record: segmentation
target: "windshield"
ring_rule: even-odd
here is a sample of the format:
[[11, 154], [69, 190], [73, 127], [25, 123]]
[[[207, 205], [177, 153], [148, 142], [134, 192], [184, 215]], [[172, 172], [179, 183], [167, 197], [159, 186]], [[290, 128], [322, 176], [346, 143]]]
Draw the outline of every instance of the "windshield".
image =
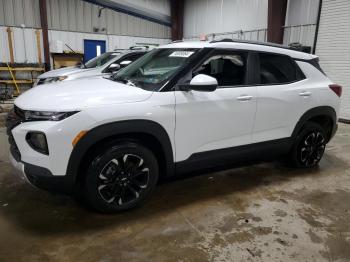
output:
[[84, 67], [84, 65], [81, 66], [81, 68], [90, 68], [94, 68], [99, 67], [105, 64], [110, 61], [110, 60], [115, 58], [121, 54], [120, 52], [114, 52], [112, 53], [108, 52], [94, 58], [85, 63], [85, 66], [87, 67]]
[[117, 73], [112, 78], [113, 80], [118, 81], [152, 91], [158, 91], [171, 77], [175, 75], [177, 71], [184, 67], [190, 59], [199, 49], [183, 49], [165, 48], [163, 49], [155, 49], [150, 52]]

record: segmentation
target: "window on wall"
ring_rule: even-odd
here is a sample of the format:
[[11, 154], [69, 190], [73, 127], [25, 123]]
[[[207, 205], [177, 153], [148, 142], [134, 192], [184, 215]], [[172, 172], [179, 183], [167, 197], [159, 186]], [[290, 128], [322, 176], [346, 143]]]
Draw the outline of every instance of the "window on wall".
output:
[[294, 82], [300, 80], [305, 79], [305, 77], [298, 66], [287, 56], [272, 54], [268, 54], [262, 53], [259, 55], [260, 59], [260, 78], [261, 84], [281, 84]]
[[198, 69], [194, 71], [193, 76], [200, 74], [204, 74], [213, 77], [217, 79], [219, 87], [245, 85], [246, 67], [246, 55], [238, 53], [232, 53], [230, 54], [223, 54], [213, 55], [202, 64]]

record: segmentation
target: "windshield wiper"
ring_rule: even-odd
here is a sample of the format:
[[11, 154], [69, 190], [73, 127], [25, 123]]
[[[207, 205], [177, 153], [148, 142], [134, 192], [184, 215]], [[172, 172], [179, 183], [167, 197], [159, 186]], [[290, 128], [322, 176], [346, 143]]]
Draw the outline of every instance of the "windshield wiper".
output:
[[126, 84], [131, 86], [135, 86], [133, 87], [137, 86], [130, 80], [125, 80], [127, 81]]
[[137, 87], [133, 81], [127, 78], [120, 77], [120, 76], [115, 77], [111, 76], [113, 77], [108, 78], [114, 81], [118, 82], [131, 86]]
[[114, 81], [126, 84], [128, 81], [127, 79], [117, 76], [116, 77], [112, 76], [111, 79]]

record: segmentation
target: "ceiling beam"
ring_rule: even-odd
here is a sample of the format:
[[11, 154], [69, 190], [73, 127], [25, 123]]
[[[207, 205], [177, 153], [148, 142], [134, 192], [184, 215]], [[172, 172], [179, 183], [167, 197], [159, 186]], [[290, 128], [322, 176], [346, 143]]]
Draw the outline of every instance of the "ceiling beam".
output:
[[98, 5], [107, 8], [111, 9], [115, 11], [120, 12], [137, 17], [153, 22], [167, 26], [171, 26], [170, 16], [154, 11], [150, 9], [146, 9], [138, 6], [129, 4], [126, 2], [121, 1], [117, 2], [109, 0], [83, 0], [83, 1]]

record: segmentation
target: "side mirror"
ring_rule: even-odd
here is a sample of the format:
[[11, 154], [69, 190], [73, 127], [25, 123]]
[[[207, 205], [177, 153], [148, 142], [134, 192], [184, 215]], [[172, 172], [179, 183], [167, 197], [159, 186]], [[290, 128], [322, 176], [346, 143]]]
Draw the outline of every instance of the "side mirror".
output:
[[127, 60], [123, 61], [120, 63], [121, 68], [125, 67], [131, 63], [133, 61]]
[[117, 71], [121, 69], [121, 66], [118, 64], [111, 64], [108, 68], [108, 72], [112, 73]]
[[189, 85], [180, 86], [180, 89], [184, 91], [188, 91], [190, 90], [206, 92], [212, 92], [216, 90], [218, 86], [218, 83], [216, 79], [210, 76], [203, 74], [198, 74], [191, 80]]

